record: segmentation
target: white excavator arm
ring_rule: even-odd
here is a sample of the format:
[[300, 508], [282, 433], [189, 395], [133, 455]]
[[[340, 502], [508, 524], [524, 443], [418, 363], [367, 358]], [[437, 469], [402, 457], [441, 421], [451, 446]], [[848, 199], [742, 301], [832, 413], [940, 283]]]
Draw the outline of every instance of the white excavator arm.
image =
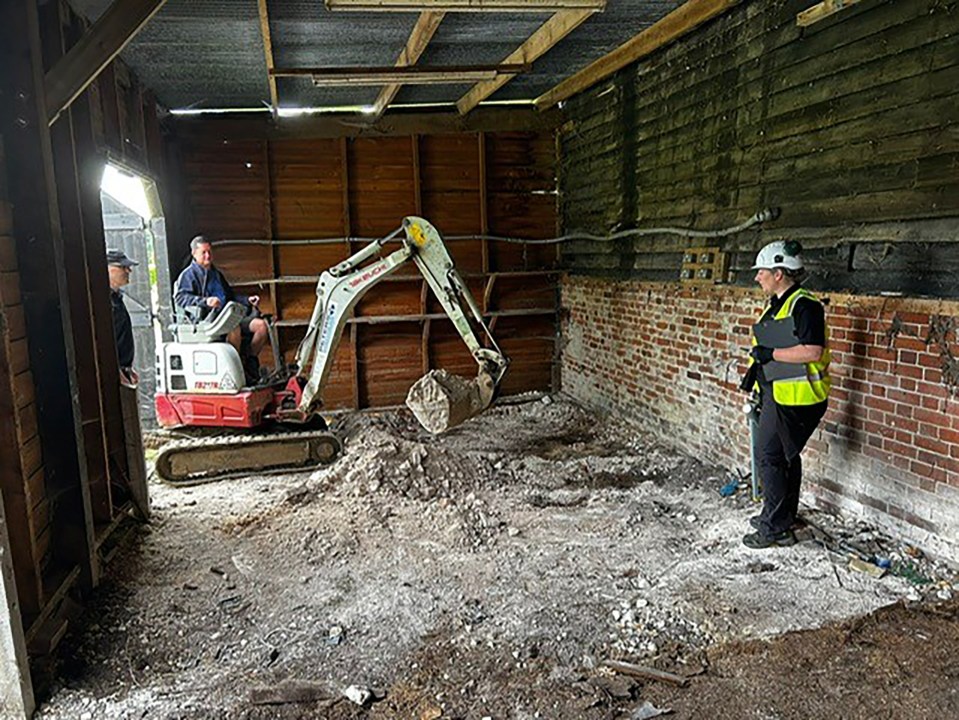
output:
[[[298, 349], [296, 357], [296, 373], [306, 379], [298, 409], [305, 416], [311, 415], [319, 406], [321, 392], [327, 379], [340, 338], [353, 308], [368, 290], [394, 272], [406, 261], [412, 259], [438, 299], [477, 362], [479, 370], [475, 384], [481, 399], [473, 414], [489, 406], [509, 363], [497, 345], [483, 319], [482, 313], [456, 269], [438, 231], [427, 220], [412, 216], [404, 218], [401, 228], [389, 236], [372, 242], [349, 258], [323, 273], [316, 284], [317, 299], [305, 336]], [[383, 258], [367, 264], [369, 260], [380, 253], [384, 245], [400, 234], [404, 234], [400, 248]], [[490, 347], [483, 347], [478, 331], [486, 335]]]

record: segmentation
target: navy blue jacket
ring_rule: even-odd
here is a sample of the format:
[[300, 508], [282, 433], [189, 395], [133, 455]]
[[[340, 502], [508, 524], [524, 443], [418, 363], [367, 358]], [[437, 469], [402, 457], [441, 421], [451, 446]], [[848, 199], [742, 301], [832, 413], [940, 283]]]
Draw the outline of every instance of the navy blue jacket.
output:
[[206, 305], [206, 298], [213, 294], [207, 291], [214, 273], [223, 288], [226, 302], [236, 301], [250, 308], [248, 296], [235, 293], [223, 274], [213, 265], [208, 271], [194, 261], [182, 271], [176, 282], [174, 289], [174, 301], [177, 306], [186, 308], [193, 307], [200, 307], [200, 318], [208, 315], [212, 309]]
[[110, 293], [114, 331], [117, 349], [119, 366], [123, 370], [133, 366], [135, 349], [131, 318], [124, 304], [122, 291], [111, 289]]

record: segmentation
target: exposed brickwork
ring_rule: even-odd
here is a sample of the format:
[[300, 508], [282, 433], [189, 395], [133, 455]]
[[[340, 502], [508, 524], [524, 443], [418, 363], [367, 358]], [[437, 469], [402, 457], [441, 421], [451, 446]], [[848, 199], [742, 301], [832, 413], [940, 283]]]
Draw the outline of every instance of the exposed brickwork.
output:
[[[829, 411], [804, 453], [807, 499], [868, 518], [942, 557], [959, 559], [959, 303], [830, 294], [827, 316], [832, 336], [834, 389]], [[674, 285], [574, 277], [565, 278], [561, 294], [565, 317], [562, 387], [569, 394], [591, 404], [620, 412], [694, 455], [729, 468], [748, 469], [748, 435], [738, 383], [745, 364], [750, 328], [763, 305], [759, 292], [731, 287], [683, 287]]]

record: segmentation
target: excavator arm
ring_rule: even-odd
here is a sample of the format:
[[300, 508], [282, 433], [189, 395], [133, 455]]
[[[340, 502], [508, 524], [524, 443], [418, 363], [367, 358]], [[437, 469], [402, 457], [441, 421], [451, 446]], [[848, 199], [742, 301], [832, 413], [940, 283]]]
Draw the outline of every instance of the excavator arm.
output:
[[[478, 365], [478, 374], [473, 383], [481, 400], [473, 402], [473, 416], [489, 406], [509, 363], [497, 345], [484, 321], [482, 313], [457, 270], [438, 231], [425, 219], [413, 216], [404, 218], [401, 228], [389, 236], [372, 242], [349, 258], [321, 274], [316, 287], [317, 300], [304, 338], [297, 351], [296, 366], [298, 375], [306, 380], [297, 408], [303, 416], [310, 416], [318, 409], [322, 390], [327, 379], [336, 349], [353, 308], [371, 288], [392, 274], [407, 261], [412, 260], [434, 293]], [[367, 262], [379, 255], [385, 244], [402, 233], [401, 247], [386, 256], [371, 263]], [[484, 346], [480, 337], [485, 337], [489, 346]]]
[[[396, 233], [372, 243], [321, 275], [316, 288], [317, 299], [306, 333], [298, 349], [292, 375], [284, 375], [281, 388], [275, 392], [269, 387], [240, 392], [245, 396], [267, 397], [262, 417], [279, 421], [284, 427], [309, 427], [321, 404], [321, 394], [329, 374], [335, 352], [353, 308], [364, 294], [410, 259], [415, 263], [468, 347], [478, 366], [478, 376], [470, 381], [451, 375], [430, 373], [413, 385], [406, 402], [424, 427], [436, 434], [480, 413], [490, 406], [509, 363], [493, 339], [480, 311], [454, 265], [438, 232], [430, 223], [419, 217], [407, 217]], [[340, 439], [324, 429], [281, 433], [252, 438], [227, 436], [206, 442], [171, 443], [163, 447], [156, 460], [156, 474], [166, 482], [183, 487], [230, 477], [277, 472], [332, 463], [341, 451]], [[385, 245], [402, 233], [400, 248], [377, 260]]]

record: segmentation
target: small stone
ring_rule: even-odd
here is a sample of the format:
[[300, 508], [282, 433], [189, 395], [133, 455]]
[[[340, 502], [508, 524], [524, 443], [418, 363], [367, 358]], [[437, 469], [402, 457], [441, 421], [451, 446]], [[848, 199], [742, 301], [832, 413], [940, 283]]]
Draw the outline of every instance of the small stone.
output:
[[687, 522], [691, 523], [695, 523], [697, 520], [697, 516], [694, 514], [689, 514], [685, 518]]
[[946, 588], [942, 588], [936, 593], [937, 598], [944, 601], [948, 601], [952, 598], [953, 594], [950, 589]]
[[352, 685], [343, 690], [343, 695], [352, 702], [357, 705], [362, 706], [366, 704], [371, 699], [372, 695], [371, 691], [369, 689], [356, 685]]
[[638, 598], [635, 602], [635, 606], [638, 608], [643, 608], [649, 606], [649, 601], [644, 598]]

